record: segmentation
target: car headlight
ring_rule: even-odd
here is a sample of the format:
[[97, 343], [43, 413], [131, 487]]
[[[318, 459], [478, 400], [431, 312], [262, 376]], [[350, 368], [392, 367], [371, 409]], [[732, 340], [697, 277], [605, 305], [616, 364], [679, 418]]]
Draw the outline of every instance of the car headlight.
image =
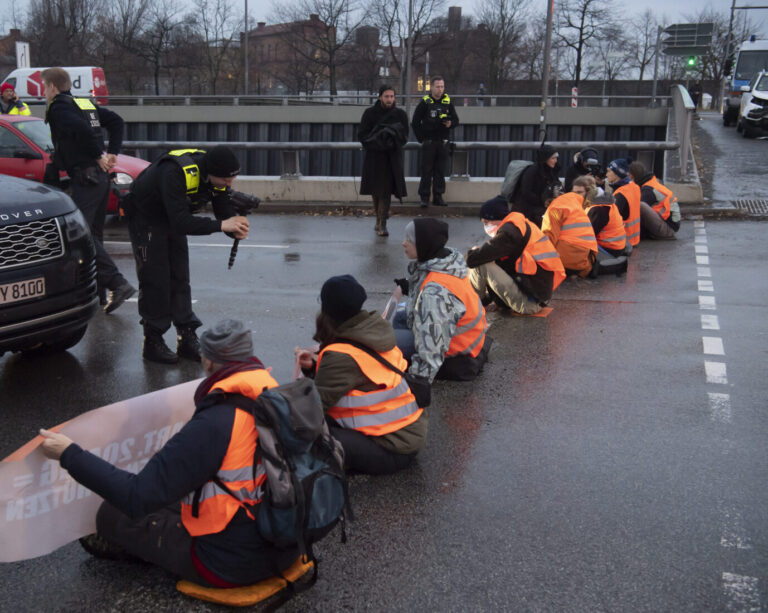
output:
[[124, 186], [129, 185], [133, 182], [133, 178], [129, 174], [121, 172], [116, 172], [118, 173], [114, 173], [113, 182], [116, 185]]
[[88, 225], [81, 211], [79, 209], [67, 214], [62, 217], [65, 234], [68, 241], [72, 242], [89, 235], [90, 234]]

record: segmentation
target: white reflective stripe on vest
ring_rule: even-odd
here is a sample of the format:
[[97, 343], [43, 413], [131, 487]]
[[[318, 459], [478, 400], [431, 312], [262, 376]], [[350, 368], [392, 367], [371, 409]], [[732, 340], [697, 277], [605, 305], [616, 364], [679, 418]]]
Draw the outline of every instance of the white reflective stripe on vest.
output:
[[471, 322], [461, 327], [457, 328], [455, 332], [455, 336], [462, 334], [472, 329], [482, 320], [483, 316], [483, 312], [482, 303], [478, 297], [478, 304], [479, 302], [478, 310], [478, 314], [476, 318]]
[[602, 242], [612, 242], [625, 241], [626, 239], [626, 235], [622, 236], [613, 238], [607, 238], [601, 237], [600, 240]]
[[333, 419], [342, 427], [350, 429], [355, 429], [385, 425], [409, 416], [420, 409], [415, 402], [410, 402], [389, 412], [371, 414], [367, 414]]
[[[217, 477], [226, 484], [239, 481], [258, 480], [264, 473], [264, 469], [258, 464], [254, 480], [252, 466], [231, 470], [221, 470], [217, 473]], [[260, 486], [251, 491], [246, 488], [237, 489], [229, 488], [239, 501], [246, 501], [250, 500], [255, 501], [259, 500], [263, 494], [263, 488]], [[230, 494], [212, 481], [208, 481], [201, 489], [200, 502], [218, 495], [228, 495]], [[192, 505], [194, 501], [194, 491], [186, 495], [183, 500], [184, 504]]]
[[563, 230], [569, 229], [580, 228], [591, 227], [591, 223], [589, 222], [579, 222], [577, 223], [565, 224], [560, 228]]
[[[373, 406], [386, 401], [394, 399], [408, 392], [410, 388], [405, 380], [401, 378], [401, 382], [393, 389], [388, 389], [376, 392], [370, 392], [360, 396], [352, 396], [348, 395], [343, 397], [337, 402], [335, 406], [341, 408], [360, 408]], [[389, 423], [389, 419], [382, 423]]]

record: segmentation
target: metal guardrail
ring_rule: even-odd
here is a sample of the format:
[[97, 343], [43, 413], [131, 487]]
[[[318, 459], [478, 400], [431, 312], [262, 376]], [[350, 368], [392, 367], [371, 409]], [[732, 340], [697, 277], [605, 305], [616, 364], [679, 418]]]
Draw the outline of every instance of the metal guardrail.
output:
[[691, 151], [691, 141], [692, 121], [696, 108], [686, 88], [681, 85], [674, 85], [671, 90], [673, 105], [674, 122], [676, 131], [677, 138], [680, 142], [679, 163], [680, 180], [684, 182], [688, 180], [689, 170], [689, 155]]
[[[281, 151], [281, 179], [295, 179], [301, 177], [299, 158], [299, 152], [311, 150], [350, 151], [362, 151], [362, 144], [353, 142], [268, 142], [264, 141], [234, 142], [142, 141], [123, 141], [123, 147], [133, 149], [159, 149], [166, 150], [222, 146], [250, 151]], [[451, 177], [455, 180], [469, 180], [469, 152], [478, 150], [505, 151], [535, 150], [540, 147], [540, 142], [516, 141], [467, 141], [454, 143], [455, 149], [452, 159], [452, 168]], [[547, 144], [559, 150], [579, 150], [590, 147], [600, 150], [613, 149], [656, 152], [677, 149], [682, 145], [679, 141], [548, 141]], [[404, 146], [404, 150], [419, 150], [422, 146], [416, 142], [409, 142]]]

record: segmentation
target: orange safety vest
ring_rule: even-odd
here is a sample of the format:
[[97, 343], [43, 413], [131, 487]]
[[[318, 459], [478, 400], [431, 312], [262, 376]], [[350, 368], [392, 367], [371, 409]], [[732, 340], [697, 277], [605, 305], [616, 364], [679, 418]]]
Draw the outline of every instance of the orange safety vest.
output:
[[616, 189], [614, 193], [622, 194], [628, 203], [629, 209], [629, 216], [624, 222], [625, 233], [632, 246], [636, 246], [640, 241], [640, 210], [641, 194], [640, 187], [632, 182], [630, 182]]
[[596, 207], [608, 207], [609, 213], [608, 223], [603, 228], [596, 236], [597, 244], [605, 248], [615, 250], [623, 250], [626, 246], [627, 238], [623, 220], [615, 204], [598, 204], [587, 207], [586, 211]]
[[648, 185], [665, 196], [661, 202], [657, 202], [652, 208], [665, 220], [669, 218], [671, 211], [671, 204], [677, 200], [672, 191], [668, 188], [660, 183], [654, 175], [643, 185]]
[[547, 236], [534, 224], [529, 221], [521, 213], [512, 212], [503, 219], [499, 229], [506, 223], [511, 223], [516, 226], [524, 237], [530, 229], [530, 237], [521, 255], [515, 263], [515, 269], [519, 274], [534, 275], [538, 266], [554, 273], [553, 280], [553, 291], [559, 286], [566, 277], [565, 271], [557, 251]]
[[[182, 499], [181, 510], [182, 523], [192, 537], [222, 532], [240, 508], [244, 508], [250, 517], [254, 517], [249, 510], [261, 501], [266, 474], [260, 460], [256, 465], [255, 476], [253, 464], [258, 436], [253, 416], [247, 411], [236, 408], [231, 438], [224, 458], [216, 476], [234, 495], [227, 492], [212, 480], [201, 486], [196, 517], [194, 510], [196, 492], [192, 492]], [[264, 389], [277, 387], [278, 383], [272, 377], [267, 370], [259, 369], [240, 372], [218, 382], [212, 388], [256, 398]]]
[[475, 358], [483, 348], [486, 332], [488, 327], [482, 302], [467, 277], [461, 278], [448, 274], [432, 271], [427, 276], [421, 286], [421, 291], [427, 283], [434, 282], [446, 288], [464, 304], [465, 313], [458, 322], [457, 326], [446, 353], [446, 358], [458, 355], [469, 355]]
[[583, 208], [583, 199], [581, 195], [570, 192], [558, 197], [552, 201], [547, 210], [559, 209], [567, 213], [561, 226], [558, 240], [597, 252], [597, 244], [591, 223]]
[[[406, 380], [400, 375], [382, 364], [367, 352], [345, 343], [332, 343], [324, 348], [318, 356], [317, 363], [318, 369], [324, 355], [328, 350], [346, 354], [353, 358], [365, 376], [380, 387], [375, 390], [366, 392], [352, 389], [327, 411], [340, 427], [356, 430], [371, 436], [380, 436], [397, 431], [416, 421], [422, 415], [423, 409], [418, 407]], [[399, 348], [395, 347], [391, 350], [380, 353], [381, 357], [403, 372], [407, 369], [407, 362], [403, 357]]]

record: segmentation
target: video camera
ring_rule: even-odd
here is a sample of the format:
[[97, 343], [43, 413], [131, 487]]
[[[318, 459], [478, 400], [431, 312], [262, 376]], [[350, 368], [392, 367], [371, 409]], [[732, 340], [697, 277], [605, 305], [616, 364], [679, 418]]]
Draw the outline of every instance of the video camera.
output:
[[602, 167], [599, 163], [596, 164], [591, 164], [587, 165], [587, 167], [589, 174], [598, 179], [606, 179], [606, 169]]

